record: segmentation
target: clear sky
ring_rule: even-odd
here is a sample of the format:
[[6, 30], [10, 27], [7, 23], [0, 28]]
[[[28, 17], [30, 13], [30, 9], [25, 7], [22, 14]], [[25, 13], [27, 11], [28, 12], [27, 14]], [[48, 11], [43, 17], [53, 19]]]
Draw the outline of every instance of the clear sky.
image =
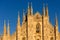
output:
[[49, 12], [50, 21], [52, 24], [53, 26], [55, 23], [55, 12], [57, 12], [58, 21], [59, 27], [59, 31], [60, 29], [60, 0], [42, 0], [44, 1], [40, 0], [0, 0], [0, 34], [4, 33], [3, 32], [4, 19], [5, 20], [6, 20], [7, 25], [8, 23], [8, 19], [10, 22], [10, 33], [12, 34], [16, 29], [17, 21], [18, 11], [20, 11], [20, 20], [22, 24], [22, 15], [23, 9], [27, 10], [28, 4], [28, 2], [32, 2], [33, 10], [35, 14], [38, 10], [41, 14], [42, 12], [42, 3], [43, 1], [46, 5], [46, 2], [48, 4], [48, 8]]

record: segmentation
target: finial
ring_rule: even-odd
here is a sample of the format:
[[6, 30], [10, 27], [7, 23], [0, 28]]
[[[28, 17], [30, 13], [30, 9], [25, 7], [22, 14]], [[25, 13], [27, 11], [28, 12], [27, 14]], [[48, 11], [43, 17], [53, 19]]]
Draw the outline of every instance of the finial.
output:
[[18, 10], [18, 20], [17, 22], [20, 26], [20, 12]]
[[9, 25], [9, 19], [8, 21], [8, 27]]
[[20, 12], [18, 10], [18, 20], [20, 20]]
[[28, 3], [28, 15], [32, 15], [33, 13], [32, 2]]
[[48, 4], [46, 4], [46, 9], [45, 7], [46, 11], [46, 15], [44, 16], [48, 16]]
[[29, 3], [28, 1], [28, 8], [32, 8], [32, 2]]
[[9, 19], [8, 21], [8, 30], [9, 28]]
[[31, 3], [31, 13], [33, 16], [33, 11], [32, 2]]
[[45, 6], [43, 2], [43, 15], [45, 15]]
[[55, 24], [57, 27], [58, 24], [57, 13], [55, 13]]
[[9, 21], [8, 19], [8, 34], [10, 34], [10, 30]]
[[25, 17], [25, 10], [23, 8], [23, 21]]
[[6, 21], [4, 19], [4, 34], [8, 33], [6, 31]]
[[6, 28], [6, 20], [4, 20], [4, 28]]

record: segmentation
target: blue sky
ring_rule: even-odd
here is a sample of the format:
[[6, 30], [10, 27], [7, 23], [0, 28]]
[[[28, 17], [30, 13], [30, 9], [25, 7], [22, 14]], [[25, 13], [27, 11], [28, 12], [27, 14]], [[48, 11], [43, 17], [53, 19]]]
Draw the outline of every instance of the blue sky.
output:
[[[59, 25], [60, 23], [59, 19], [60, 21], [60, 0], [42, 0], [44, 1], [40, 0], [0, 0], [0, 34], [4, 32], [3, 31], [4, 20], [6, 20], [7, 25], [8, 23], [8, 19], [10, 22], [10, 33], [12, 34], [16, 29], [17, 21], [18, 11], [20, 11], [20, 20], [22, 24], [22, 13], [24, 8], [26, 12], [28, 6], [28, 2], [32, 2], [33, 10], [35, 14], [38, 10], [41, 14], [42, 12], [42, 2], [45, 2], [43, 3], [48, 4], [48, 8], [49, 12], [50, 21], [54, 26], [55, 22], [54, 23], [55, 19], [55, 12], [57, 12], [58, 22]], [[60, 29], [60, 24], [59, 26], [59, 31]]]

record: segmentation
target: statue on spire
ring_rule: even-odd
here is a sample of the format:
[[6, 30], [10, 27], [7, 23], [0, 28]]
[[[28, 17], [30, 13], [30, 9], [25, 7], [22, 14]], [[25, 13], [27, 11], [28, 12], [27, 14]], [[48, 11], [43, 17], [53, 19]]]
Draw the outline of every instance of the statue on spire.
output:
[[46, 12], [45, 16], [48, 16], [48, 5], [46, 3], [46, 9], [45, 7], [46, 11], [45, 14]]

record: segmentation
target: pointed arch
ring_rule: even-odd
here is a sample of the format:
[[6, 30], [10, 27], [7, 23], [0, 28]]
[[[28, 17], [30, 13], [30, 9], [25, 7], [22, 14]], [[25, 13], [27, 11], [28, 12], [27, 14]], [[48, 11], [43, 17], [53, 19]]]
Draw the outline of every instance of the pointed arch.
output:
[[36, 28], [36, 33], [40, 33], [40, 23], [37, 23]]

